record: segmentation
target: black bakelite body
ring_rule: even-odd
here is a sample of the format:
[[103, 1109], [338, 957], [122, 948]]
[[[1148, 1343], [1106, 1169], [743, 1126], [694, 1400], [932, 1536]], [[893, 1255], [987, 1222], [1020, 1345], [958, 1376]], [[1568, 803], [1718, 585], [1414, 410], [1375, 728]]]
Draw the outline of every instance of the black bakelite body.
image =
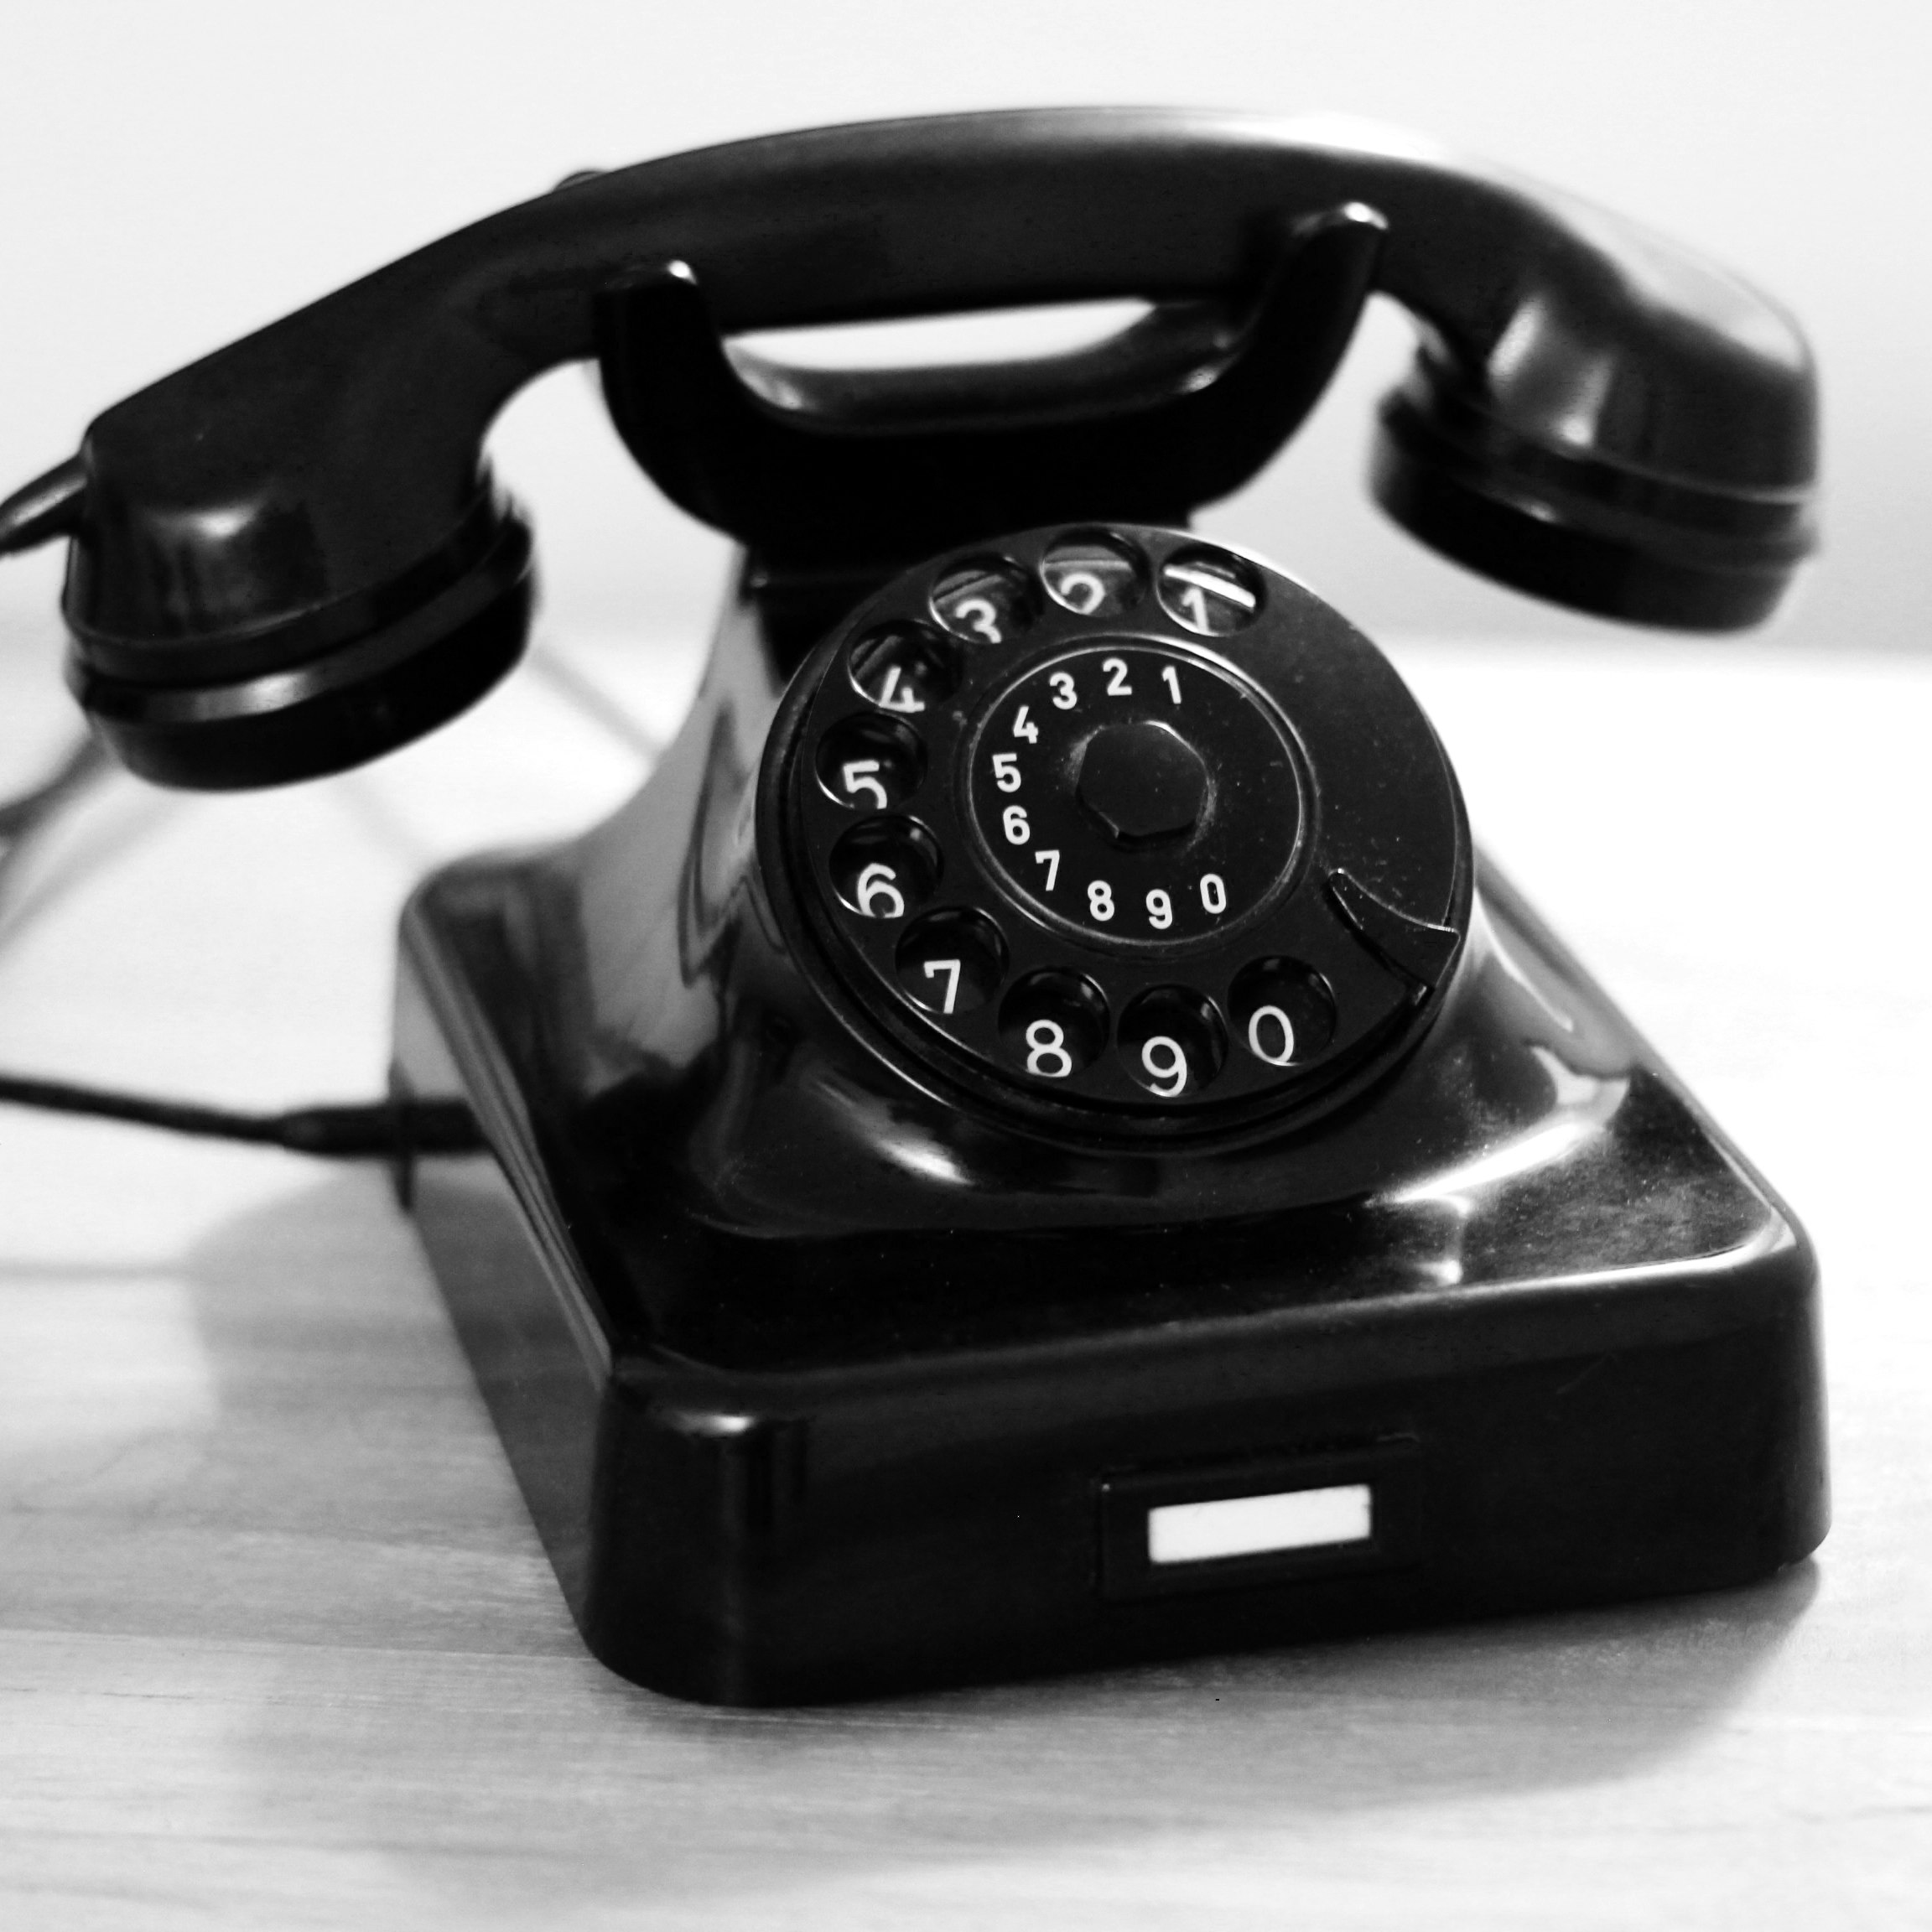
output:
[[[1338, 1098], [1152, 1135], [1098, 1109], [1030, 1107], [961, 1052], [915, 1054], [838, 975], [834, 951], [775, 895], [755, 802], [791, 656], [750, 589], [730, 611], [694, 714], [637, 799], [573, 844], [449, 867], [419, 891], [404, 917], [396, 1045], [404, 1093], [472, 1105], [493, 1152], [423, 1155], [413, 1164], [413, 1209], [483, 1391], [585, 1639], [614, 1670], [677, 1696], [742, 1704], [814, 1701], [1408, 1623], [1738, 1584], [1799, 1559], [1825, 1534], [1827, 1504], [1814, 1256], [1799, 1226], [1502, 879], [1484, 870], [1451, 895], [1455, 933], [1404, 1041]], [[1220, 1498], [1354, 1486], [1375, 1498], [1368, 1538], [1162, 1566], [1150, 1561], [1150, 1512]]]
[[[1546, 189], [1410, 143], [1190, 111], [1082, 109], [939, 117], [777, 135], [587, 176], [446, 237], [129, 397], [93, 422], [80, 453], [0, 504], [0, 552], [68, 538], [69, 681], [104, 743], [136, 772], [183, 787], [267, 786], [346, 768], [427, 733], [483, 694], [522, 652], [535, 597], [531, 532], [481, 458], [496, 412], [545, 369], [595, 360], [616, 431], [665, 494], [749, 553], [693, 714], [636, 801], [568, 844], [446, 867], [405, 911], [395, 1037], [400, 1182], [565, 1593], [595, 1654], [646, 1685], [729, 1703], [816, 1699], [1743, 1581], [1802, 1557], [1826, 1526], [1815, 1264], [1799, 1227], [1503, 880], [1478, 864], [1442, 747], [1374, 647], [1293, 580], [1184, 528], [1255, 474], [1317, 402], [1372, 293], [1415, 322], [1417, 357], [1380, 413], [1372, 487], [1400, 523], [1454, 559], [1536, 595], [1637, 621], [1723, 631], [1767, 615], [1813, 542], [1816, 389], [1803, 338], [1775, 306], [1680, 248]], [[1005, 365], [849, 373], [779, 366], [741, 340], [757, 330], [1129, 297], [1144, 319], [1086, 350]]]

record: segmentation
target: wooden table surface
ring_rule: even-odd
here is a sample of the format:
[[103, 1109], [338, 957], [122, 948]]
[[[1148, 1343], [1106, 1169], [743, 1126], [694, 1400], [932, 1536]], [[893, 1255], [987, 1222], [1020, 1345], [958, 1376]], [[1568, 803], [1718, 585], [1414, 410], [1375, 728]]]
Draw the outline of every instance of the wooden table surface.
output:
[[[1829, 1927], [1932, 1924], [1932, 1275], [1927, 1258], [1931, 665], [1640, 641], [1618, 650], [1414, 647], [1400, 656], [1461, 766], [1479, 832], [1794, 1203], [1819, 1242], [1826, 1279], [1837, 1526], [1816, 1560], [1758, 1588], [1713, 1597], [809, 1712], [723, 1713], [660, 1699], [610, 1676], [581, 1650], [422, 1261], [379, 1174], [105, 1125], [0, 1111], [0, 1924], [31, 1928], [800, 1926]], [[392, 919], [409, 881], [446, 853], [579, 824], [636, 782], [640, 756], [532, 671], [449, 734], [368, 772], [260, 797], [179, 799], [111, 782], [16, 870], [0, 925], [0, 1066], [263, 1106], [375, 1093], [384, 1069]], [[581, 639], [558, 653], [663, 729], [688, 690], [690, 657]], [[30, 640], [0, 673], [6, 768], [23, 776], [64, 724], [48, 649]]]

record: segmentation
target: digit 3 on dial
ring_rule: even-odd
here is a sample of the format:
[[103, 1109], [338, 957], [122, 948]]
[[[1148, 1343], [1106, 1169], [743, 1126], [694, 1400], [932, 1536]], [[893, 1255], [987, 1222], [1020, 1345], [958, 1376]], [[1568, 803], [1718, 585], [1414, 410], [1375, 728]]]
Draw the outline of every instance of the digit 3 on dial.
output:
[[1307, 589], [1252, 559], [1171, 530], [1115, 526], [1031, 531], [907, 571], [855, 610], [802, 667], [773, 729], [760, 779], [759, 834], [775, 908], [804, 963], [854, 1028], [913, 1078], [1087, 1137], [1236, 1128], [1327, 1105], [1375, 1078], [1413, 1047], [1438, 1010], [1467, 929], [1472, 868], [1455, 779], [1426, 721], [1379, 652]]

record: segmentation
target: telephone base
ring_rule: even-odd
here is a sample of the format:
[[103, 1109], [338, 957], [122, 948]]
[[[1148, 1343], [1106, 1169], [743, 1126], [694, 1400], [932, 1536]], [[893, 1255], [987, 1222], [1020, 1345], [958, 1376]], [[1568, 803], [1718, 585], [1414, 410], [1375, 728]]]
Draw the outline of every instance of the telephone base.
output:
[[[397, 1037], [398, 1084], [418, 1096], [468, 1099], [496, 1152], [418, 1158], [406, 1192], [462, 1341], [570, 1606], [593, 1652], [626, 1678], [683, 1697], [746, 1706], [844, 1698], [1446, 1620], [1736, 1586], [1804, 1557], [1827, 1525], [1813, 1252], [1797, 1225], [1503, 880], [1483, 875], [1480, 958], [1416, 1062], [1320, 1140], [1381, 1145], [1380, 1182], [1340, 1199], [1294, 1199], [1314, 1157], [1305, 1142], [1229, 1154], [1228, 1171], [1276, 1166], [1280, 1211], [1162, 1221], [1159, 1164], [1120, 1159], [1112, 1223], [1074, 1196], [1057, 1227], [1031, 1208], [1006, 1226], [863, 1227], [850, 1199], [827, 1198], [821, 1227], [724, 1225], [678, 1147], [735, 1131], [650, 1098], [582, 1103], [597, 1045], [554, 949], [559, 864], [544, 854], [455, 866], [428, 883], [405, 915]], [[1464, 1154], [1414, 1129], [1462, 1093]]]

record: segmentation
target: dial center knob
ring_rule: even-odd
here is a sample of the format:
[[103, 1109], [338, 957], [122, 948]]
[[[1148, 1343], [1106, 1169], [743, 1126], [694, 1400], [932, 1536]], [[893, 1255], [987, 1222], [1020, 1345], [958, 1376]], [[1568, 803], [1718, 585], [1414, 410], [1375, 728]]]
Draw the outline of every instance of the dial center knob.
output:
[[1199, 753], [1172, 728], [1162, 723], [1142, 720], [1105, 724], [1086, 741], [1079, 755], [1075, 782], [1076, 796], [1088, 816], [1117, 848], [1131, 850], [1182, 839], [1196, 828], [1206, 802], [1209, 776]]

